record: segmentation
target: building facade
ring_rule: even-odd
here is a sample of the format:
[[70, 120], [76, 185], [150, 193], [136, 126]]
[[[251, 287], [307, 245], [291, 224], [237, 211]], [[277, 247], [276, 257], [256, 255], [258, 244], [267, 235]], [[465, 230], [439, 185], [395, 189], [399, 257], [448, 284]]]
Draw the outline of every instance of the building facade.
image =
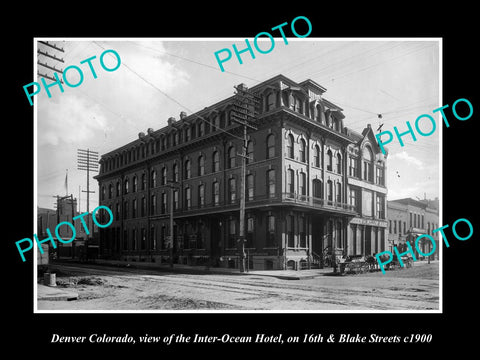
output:
[[[297, 84], [281, 74], [251, 88], [261, 99], [254, 123], [256, 129], [248, 132], [246, 149], [247, 157], [245, 184], [245, 249], [249, 269], [301, 269], [314, 264], [323, 264], [326, 255], [369, 255], [385, 249], [386, 209], [385, 158], [378, 147], [370, 126], [359, 135], [345, 127], [341, 108], [322, 97], [326, 89], [309, 79]], [[168, 125], [158, 130], [150, 129], [128, 144], [102, 155], [100, 162], [100, 172], [96, 177], [99, 184], [100, 204], [108, 206], [114, 214], [114, 221], [108, 228], [100, 229], [100, 253], [102, 257], [130, 261], [165, 262], [238, 268], [239, 209], [241, 161], [243, 142], [242, 126], [233, 121], [234, 101], [233, 96], [191, 115], [182, 112], [179, 119], [169, 118]], [[173, 240], [170, 236], [170, 215], [173, 214]]]
[[[427, 200], [416, 200], [409, 198], [390, 201], [387, 204], [388, 212], [388, 220], [389, 224], [388, 231], [388, 239], [389, 245], [387, 250], [392, 251], [395, 245], [401, 253], [408, 249], [406, 243], [409, 242], [418, 260], [425, 258], [419, 254], [415, 246], [415, 241], [417, 237], [423, 234], [427, 234], [433, 237], [435, 241], [437, 251], [430, 256], [431, 259], [439, 259], [439, 234], [432, 231], [439, 227], [438, 199], [433, 201]], [[424, 239], [424, 241], [420, 240], [418, 246], [423, 254], [428, 254], [433, 247], [430, 241]]]

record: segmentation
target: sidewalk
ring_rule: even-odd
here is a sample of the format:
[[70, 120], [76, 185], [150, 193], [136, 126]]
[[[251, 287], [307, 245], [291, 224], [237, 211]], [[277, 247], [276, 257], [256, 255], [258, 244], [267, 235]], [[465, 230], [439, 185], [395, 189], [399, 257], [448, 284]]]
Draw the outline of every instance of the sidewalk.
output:
[[37, 284], [37, 300], [40, 301], [42, 300], [47, 301], [65, 301], [76, 300], [79, 294], [73, 291], [55, 287], [48, 286], [40, 284]]
[[[96, 259], [95, 262], [86, 264], [115, 267], [152, 270], [164, 272], [191, 274], [224, 274], [246, 276], [260, 276], [273, 277], [285, 280], [292, 280], [309, 279], [326, 275], [333, 275], [333, 268], [302, 270], [250, 270], [247, 272], [241, 273], [238, 268], [228, 268], [186, 265], [178, 264], [174, 264], [172, 268], [168, 263], [158, 264], [160, 263], [138, 262], [128, 262], [117, 260], [112, 260]], [[75, 261], [69, 260], [62, 261], [51, 265], [72, 264], [82, 264]]]

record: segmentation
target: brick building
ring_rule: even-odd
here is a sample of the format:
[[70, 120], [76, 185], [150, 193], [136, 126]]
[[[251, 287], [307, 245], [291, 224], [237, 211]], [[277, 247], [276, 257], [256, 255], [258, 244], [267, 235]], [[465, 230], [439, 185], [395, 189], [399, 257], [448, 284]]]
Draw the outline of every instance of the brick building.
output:
[[[333, 253], [345, 255], [368, 255], [385, 249], [386, 209], [385, 158], [379, 149], [370, 125], [360, 134], [345, 128], [342, 109], [324, 98], [325, 88], [311, 80], [296, 83], [281, 74], [250, 88], [261, 98], [258, 115], [255, 120], [256, 130], [248, 133], [246, 177], [246, 249], [249, 269], [300, 269], [321, 262]], [[185, 264], [207, 264], [211, 266], [238, 267], [239, 203], [242, 142], [242, 127], [232, 120], [233, 96], [190, 115], [181, 112], [179, 119], [169, 118], [168, 125], [158, 130], [149, 129], [135, 140], [103, 155], [100, 161], [100, 172], [96, 177], [99, 183], [100, 204], [108, 206], [114, 214], [114, 221], [108, 228], [100, 229], [100, 253], [102, 257], [127, 261], [168, 262], [172, 253], [174, 262]], [[173, 242], [169, 236], [170, 204], [173, 208]]]
[[[393, 247], [397, 246], [400, 251], [407, 251], [406, 242], [408, 241], [414, 250], [417, 259], [422, 259], [415, 247], [415, 241], [417, 237], [423, 234], [431, 235], [435, 240], [437, 247], [437, 251], [431, 255], [431, 259], [439, 259], [439, 234], [432, 231], [439, 227], [438, 198], [433, 201], [429, 200], [415, 200], [411, 198], [404, 198], [387, 202], [389, 227], [388, 234], [389, 246], [387, 250], [393, 251]], [[432, 245], [428, 240], [419, 242], [419, 247], [423, 253], [429, 253]]]

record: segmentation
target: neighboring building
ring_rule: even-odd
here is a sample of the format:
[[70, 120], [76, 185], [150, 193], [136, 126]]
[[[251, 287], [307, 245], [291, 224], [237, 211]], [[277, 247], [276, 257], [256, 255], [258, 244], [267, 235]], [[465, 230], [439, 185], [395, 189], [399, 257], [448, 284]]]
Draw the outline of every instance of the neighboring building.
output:
[[[338, 255], [370, 255], [385, 249], [386, 207], [385, 162], [369, 125], [360, 135], [346, 128], [341, 108], [322, 97], [326, 89], [309, 79], [297, 84], [281, 74], [250, 88], [261, 97], [259, 113], [255, 120], [256, 130], [248, 133], [246, 176], [246, 248], [249, 269], [299, 269], [321, 260], [335, 249]], [[108, 206], [114, 214], [114, 221], [108, 228], [100, 229], [100, 253], [102, 257], [130, 261], [166, 262], [172, 250], [174, 261], [183, 264], [205, 264], [224, 267], [238, 267], [239, 203], [242, 139], [242, 127], [233, 121], [231, 115], [234, 100], [233, 96], [191, 115], [181, 112], [179, 121], [169, 117], [168, 125], [158, 130], [148, 129], [147, 134], [140, 133], [138, 139], [101, 156], [100, 172], [96, 177], [99, 183], [100, 204]], [[173, 241], [169, 237], [169, 214], [172, 197], [174, 218]]]
[[348, 146], [348, 193], [350, 204], [353, 205], [358, 215], [350, 221], [347, 255], [372, 255], [385, 250], [387, 241], [386, 230], [387, 226], [386, 203], [387, 188], [386, 183], [386, 157], [380, 149], [369, 123], [360, 136], [352, 131], [350, 135], [356, 142]]
[[[80, 253], [84, 251], [83, 247], [87, 239], [87, 235], [80, 220], [71, 220], [79, 214], [77, 210], [77, 199], [70, 196], [57, 196], [57, 210], [42, 208], [37, 208], [37, 234], [39, 241], [48, 237], [46, 229], [49, 229], [57, 247], [56, 249], [50, 247], [49, 251], [52, 257], [53, 253], [58, 258], [62, 257], [67, 258], [80, 257]], [[58, 224], [65, 222], [73, 223], [75, 227], [75, 240], [65, 244], [58, 240], [55, 231]], [[58, 229], [58, 235], [65, 241], [71, 239], [73, 235], [72, 229], [67, 225], [61, 225]], [[43, 244], [50, 245], [50, 241]], [[85, 221], [89, 220], [86, 215]]]
[[[429, 200], [416, 200], [409, 198], [405, 198], [391, 201], [388, 201], [388, 210], [389, 233], [388, 232], [389, 247], [387, 250], [393, 251], [394, 246], [398, 247], [399, 252], [403, 252], [407, 250], [406, 243], [408, 241], [415, 252], [416, 259], [422, 259], [415, 247], [415, 239], [422, 234], [426, 234], [430, 235], [435, 239], [437, 250], [430, 258], [435, 259], [439, 259], [439, 233], [432, 232], [439, 227], [438, 198], [433, 201]], [[431, 242], [424, 239], [426, 241], [419, 241], [419, 247], [422, 253], [429, 253], [431, 250]]]

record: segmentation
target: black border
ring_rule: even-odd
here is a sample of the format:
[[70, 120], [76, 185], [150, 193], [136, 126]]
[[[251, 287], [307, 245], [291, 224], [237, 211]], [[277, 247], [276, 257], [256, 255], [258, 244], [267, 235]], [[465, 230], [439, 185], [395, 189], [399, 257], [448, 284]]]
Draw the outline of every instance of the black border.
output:
[[[5, 248], [7, 264], [2, 292], [13, 320], [4, 322], [7, 332], [5, 343], [13, 349], [20, 350], [27, 344], [53, 357], [68, 356], [69, 352], [88, 354], [103, 350], [136, 354], [146, 350], [157, 355], [184, 350], [212, 356], [224, 357], [253, 348], [282, 354], [288, 349], [314, 351], [313, 355], [328, 354], [331, 349], [363, 354], [367, 350], [386, 355], [398, 349], [412, 351], [404, 355], [429, 355], [458, 344], [465, 351], [474, 345], [475, 330], [469, 327], [475, 311], [476, 272], [475, 259], [478, 252], [478, 216], [473, 207], [477, 199], [475, 188], [476, 172], [474, 151], [479, 101], [472, 83], [479, 78], [476, 53], [474, 8], [457, 3], [445, 9], [443, 5], [425, 10], [405, 4], [386, 4], [381, 8], [359, 4], [352, 7], [346, 4], [336, 10], [324, 4], [274, 3], [268, 5], [270, 11], [262, 12], [257, 5], [225, 3], [209, 9], [205, 3], [194, 10], [190, 5], [178, 10], [168, 6], [135, 4], [135, 9], [127, 9], [127, 5], [113, 4], [103, 14], [85, 4], [70, 16], [67, 11], [50, 13], [44, 9], [29, 9], [29, 15], [23, 14], [21, 20], [14, 28], [14, 36], [8, 40], [10, 55], [4, 57], [4, 69], [10, 77], [4, 95], [9, 99], [6, 103], [9, 110], [4, 120], [5, 134], [11, 145], [4, 149], [4, 177], [10, 173], [14, 181], [8, 181], [6, 205], [7, 213]], [[456, 121], [448, 110], [451, 127], [443, 129], [443, 224], [451, 224], [459, 218], [469, 218], [475, 229], [473, 237], [464, 243], [450, 237], [450, 248], [444, 248], [443, 290], [444, 314], [33, 314], [32, 257], [22, 264], [13, 242], [32, 235], [33, 224], [33, 110], [25, 99], [23, 85], [31, 82], [33, 71], [33, 38], [42, 36], [73, 37], [254, 37], [257, 33], [302, 15], [308, 17], [313, 25], [312, 37], [443, 37], [443, 104], [451, 104], [459, 98], [467, 98], [473, 104], [474, 116], [467, 121]], [[260, 332], [289, 335], [355, 333], [405, 336], [414, 333], [428, 333], [434, 335], [431, 344], [312, 344], [280, 345], [210, 344], [158, 346], [144, 345], [50, 344], [51, 334], [82, 335], [93, 333], [141, 335], [204, 334], [220, 336], [224, 334], [251, 335]]]

